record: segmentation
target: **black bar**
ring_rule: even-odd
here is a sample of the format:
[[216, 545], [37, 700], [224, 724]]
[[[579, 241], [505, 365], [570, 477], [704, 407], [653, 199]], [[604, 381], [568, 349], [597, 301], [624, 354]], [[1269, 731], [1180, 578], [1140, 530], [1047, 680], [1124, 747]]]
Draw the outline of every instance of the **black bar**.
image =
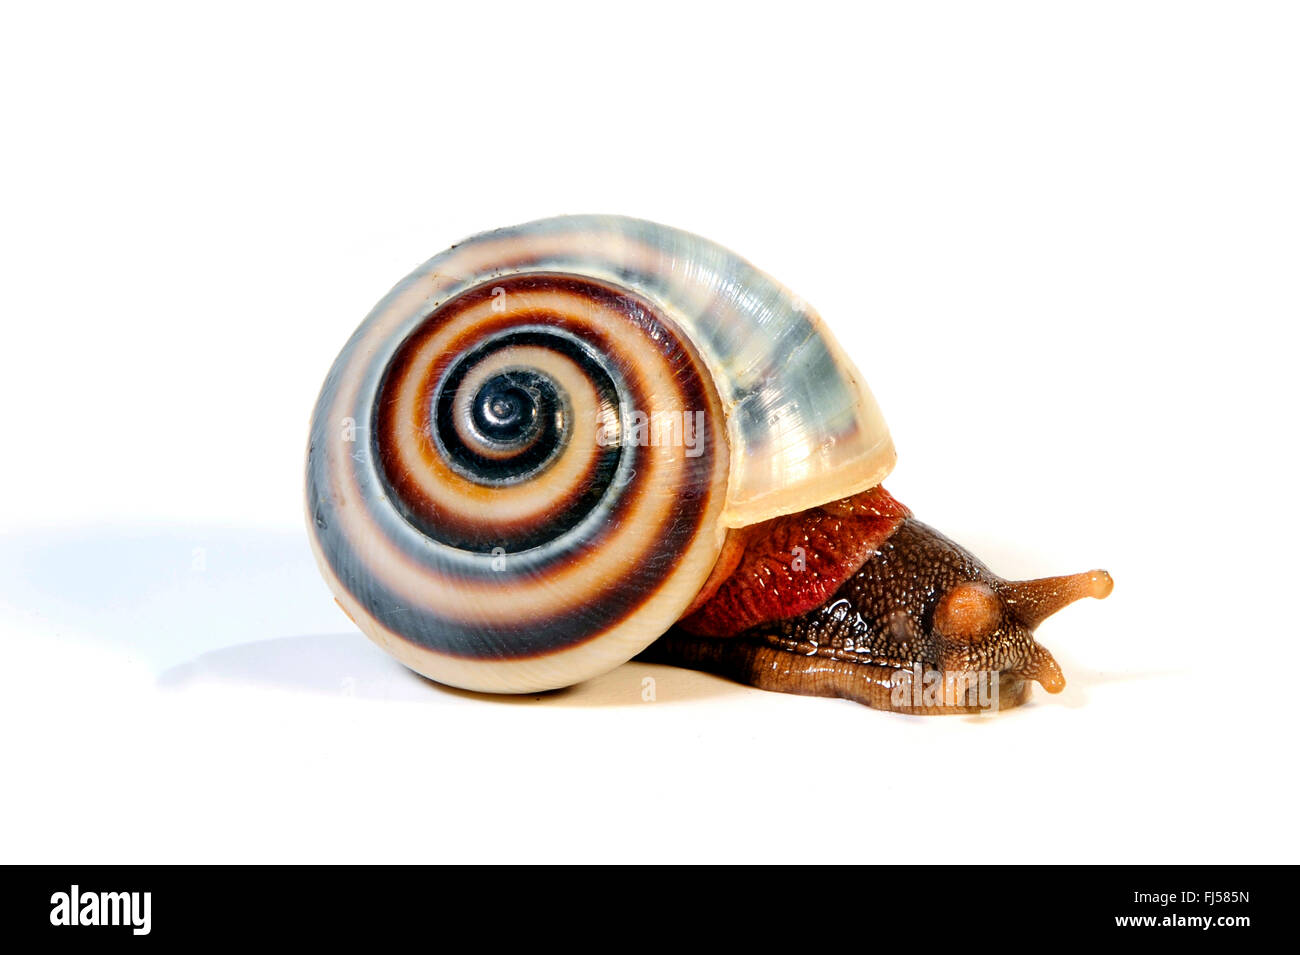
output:
[[[9, 867], [2, 922], [10, 934], [50, 942], [75, 938], [97, 945], [110, 939], [135, 945], [182, 941], [371, 942], [414, 935], [434, 945], [450, 944], [453, 936], [496, 944], [509, 937], [562, 939], [574, 932], [610, 940], [608, 947], [623, 947], [618, 939], [679, 948], [686, 932], [703, 932], [720, 943], [804, 939], [813, 947], [843, 932], [860, 933], [865, 949], [884, 944], [905, 952], [937, 947], [979, 952], [1017, 941], [1034, 944], [1125, 938], [1144, 943], [1239, 945], [1256, 931], [1288, 928], [1279, 906], [1285, 871], [1255, 867], [999, 867], [957, 862], [922, 866], [707, 871], [705, 867], [599, 873], [456, 869], [329, 867]], [[83, 914], [118, 925], [68, 925], [74, 884]], [[708, 943], [703, 934], [690, 945]]]

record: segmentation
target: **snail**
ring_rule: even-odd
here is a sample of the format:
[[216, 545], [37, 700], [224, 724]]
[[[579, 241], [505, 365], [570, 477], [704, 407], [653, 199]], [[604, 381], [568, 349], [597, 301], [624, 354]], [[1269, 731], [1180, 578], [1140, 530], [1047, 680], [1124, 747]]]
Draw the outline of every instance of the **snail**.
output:
[[1004, 581], [953, 541], [919, 521], [880, 485], [896, 462], [893, 444], [876, 400], [819, 316], [800, 299], [738, 255], [686, 231], [616, 216], [564, 216], [477, 235], [432, 258], [389, 292], [352, 336], [329, 371], [313, 413], [306, 467], [306, 518], [317, 563], [340, 606], [366, 635], [408, 667], [439, 683], [481, 692], [531, 693], [577, 684], [637, 657], [709, 671], [769, 690], [845, 698], [879, 708], [914, 713], [970, 712], [1022, 704], [1034, 681], [1053, 694], [1065, 686], [1061, 669], [1032, 634], [1045, 617], [1082, 596], [1105, 597], [1113, 584], [1105, 571], [1025, 581]]

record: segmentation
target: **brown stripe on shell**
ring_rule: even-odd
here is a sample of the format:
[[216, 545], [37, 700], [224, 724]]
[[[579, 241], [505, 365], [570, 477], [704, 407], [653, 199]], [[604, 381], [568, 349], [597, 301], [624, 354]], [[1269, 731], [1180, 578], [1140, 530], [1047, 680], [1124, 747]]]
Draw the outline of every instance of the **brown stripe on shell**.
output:
[[[557, 328], [575, 335], [600, 354], [617, 355], [617, 342], [597, 327], [576, 321], [572, 315], [532, 309], [506, 313], [476, 324], [454, 339], [425, 372], [411, 367], [411, 362], [440, 328], [487, 300], [498, 287], [504, 289], [508, 300], [511, 292], [557, 290], [599, 303], [610, 312], [644, 324], [655, 315], [649, 304], [603, 284], [563, 276], [529, 275], [489, 283], [465, 293], [438, 309], [398, 352], [381, 390], [375, 431], [383, 470], [402, 504], [420, 524], [436, 534], [439, 528], [454, 537], [479, 536], [486, 542], [516, 537], [529, 526], [528, 518], [510, 521], [480, 509], [469, 515], [458, 514], [445, 498], [441, 501], [431, 498], [420, 485], [434, 475], [441, 485], [453, 485], [482, 506], [501, 508], [501, 491], [475, 484], [450, 470], [433, 439], [430, 416], [436, 387], [459, 357], [489, 339], [521, 327]], [[626, 390], [625, 401], [631, 408], [644, 409], [651, 405], [647, 384], [634, 362], [638, 356], [627, 356], [620, 369]], [[419, 376], [419, 397], [413, 404], [411, 422], [399, 421], [396, 391], [410, 376]], [[396, 435], [403, 424], [415, 433], [420, 462], [405, 461], [397, 449]], [[671, 362], [689, 354], [682, 340], [673, 335], [656, 335], [662, 355]], [[551, 515], [564, 512], [585, 494], [585, 481], [574, 481], [569, 495], [547, 504]], [[681, 409], [706, 408], [698, 390], [695, 395], [681, 394]], [[592, 477], [601, 460], [595, 455], [586, 476]]]
[[[502, 498], [510, 491], [480, 483], [453, 470], [431, 435], [438, 425], [428, 411], [434, 404], [432, 396], [417, 403], [416, 416], [406, 427], [418, 429], [418, 460], [412, 462], [392, 448], [394, 429], [398, 427], [396, 402], [383, 402], [375, 428], [381, 465], [399, 503], [413, 521], [433, 536], [450, 541], [469, 541], [462, 546], [487, 549], [522, 537], [549, 524], [562, 523], [585, 502], [590, 510], [592, 493], [600, 491], [600, 480], [618, 464], [620, 447], [600, 448], [596, 442], [597, 425], [579, 412], [567, 422], [573, 431], [541, 472], [517, 489], [536, 500], [521, 514], [518, 507], [507, 508]], [[430, 477], [449, 489], [440, 501], [425, 491]], [[538, 495], [538, 478], [556, 486], [550, 495]], [[546, 346], [535, 345], [525, 348], [513, 347], [512, 352], [538, 352]], [[594, 398], [598, 388], [591, 386], [588, 393]]]
[[[599, 328], [554, 311], [530, 310], [504, 313], [468, 328], [454, 340], [426, 370], [411, 369], [411, 361], [442, 327], [490, 298], [497, 287], [505, 290], [508, 301], [511, 292], [556, 290], [593, 301], [612, 312], [626, 315], [632, 309], [644, 319], [655, 315], [649, 304], [603, 284], [563, 276], [529, 275], [491, 282], [463, 294], [437, 310], [402, 347], [386, 376], [378, 405], [376, 428], [382, 465], [391, 485], [417, 520], [436, 521], [454, 535], [464, 536], [474, 528], [484, 528], [484, 538], [517, 536], [527, 525], [527, 520], [508, 520], [480, 511], [465, 519], [423, 491], [413, 462], [405, 462], [395, 448], [398, 429], [404, 426], [415, 432], [423, 475], [435, 475], [441, 484], [455, 486], [487, 506], [501, 507], [500, 495], [486, 487], [476, 487], [446, 466], [433, 439], [429, 412], [439, 380], [446, 375], [459, 357], [487, 340], [521, 326], [558, 328], [575, 335], [597, 352], [609, 355], [617, 353], [617, 343]], [[627, 402], [633, 408], [649, 407], [646, 385], [630, 355], [621, 368], [628, 391]], [[413, 404], [413, 420], [403, 423], [397, 419], [396, 389], [412, 375], [420, 376], [419, 397]], [[546, 508], [552, 515], [572, 506], [583, 494], [583, 483], [577, 480], [568, 496]], [[681, 339], [671, 336], [657, 336], [664, 357], [683, 354]], [[705, 407], [689, 396], [682, 396], [682, 409]], [[600, 465], [598, 455], [592, 461], [592, 472]]]

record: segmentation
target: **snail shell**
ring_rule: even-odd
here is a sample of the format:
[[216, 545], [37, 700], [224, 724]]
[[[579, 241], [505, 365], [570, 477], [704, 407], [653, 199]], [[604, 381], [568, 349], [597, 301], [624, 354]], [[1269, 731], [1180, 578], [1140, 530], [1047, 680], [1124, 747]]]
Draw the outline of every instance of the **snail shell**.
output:
[[876, 487], [894, 465], [894, 449], [876, 402], [819, 317], [786, 289], [731, 251], [683, 231], [628, 217], [557, 217], [475, 236], [434, 257], [398, 284], [355, 331], [328, 374], [313, 414], [306, 472], [308, 526], [319, 566], [341, 606], [369, 637], [414, 670], [442, 683], [480, 691], [531, 692], [573, 684], [611, 669], [640, 652], [683, 615], [713, 570], [727, 532]]

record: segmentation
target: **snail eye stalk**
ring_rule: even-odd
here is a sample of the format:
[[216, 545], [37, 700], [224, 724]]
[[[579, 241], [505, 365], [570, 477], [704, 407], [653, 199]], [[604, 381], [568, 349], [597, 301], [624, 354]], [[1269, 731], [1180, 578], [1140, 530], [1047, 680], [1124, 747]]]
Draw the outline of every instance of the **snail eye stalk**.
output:
[[1076, 574], [1021, 581], [1008, 582], [1003, 589], [1004, 600], [1022, 625], [1032, 631], [1047, 618], [1075, 601], [1088, 597], [1104, 599], [1113, 591], [1113, 580], [1108, 572], [1099, 569]]

